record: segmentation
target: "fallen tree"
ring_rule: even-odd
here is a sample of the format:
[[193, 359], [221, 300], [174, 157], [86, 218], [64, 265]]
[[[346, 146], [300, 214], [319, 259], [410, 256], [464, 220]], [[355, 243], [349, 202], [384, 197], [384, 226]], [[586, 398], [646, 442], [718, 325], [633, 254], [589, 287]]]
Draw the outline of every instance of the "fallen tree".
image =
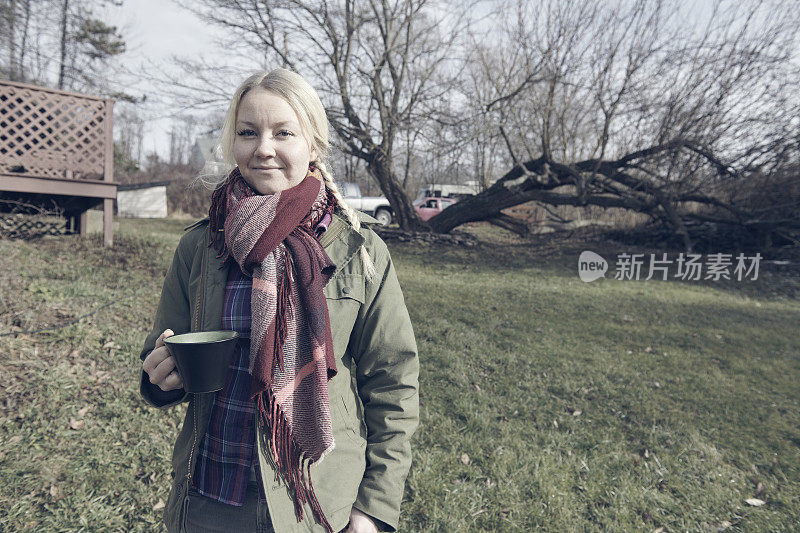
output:
[[[763, 236], [766, 241], [775, 233], [792, 240], [800, 225], [800, 195], [798, 183], [800, 152], [796, 122], [800, 106], [796, 88], [800, 75], [797, 69], [797, 10], [759, 2], [714, 1], [706, 12], [687, 22], [681, 3], [670, 0], [613, 4], [599, 1], [569, 2], [515, 3], [500, 13], [503, 33], [488, 44], [476, 42], [466, 94], [483, 95], [471, 122], [480, 136], [475, 148], [495, 156], [495, 167], [508, 169], [496, 182], [477, 195], [462, 200], [428, 221], [433, 231], [448, 232], [464, 222], [486, 220], [525, 235], [531, 228], [502, 210], [532, 200], [548, 206], [596, 206], [640, 212], [673, 233], [688, 251], [699, 226], [720, 225]], [[505, 144], [505, 154], [493, 148]]]
[[[649, 216], [669, 228], [680, 237], [687, 251], [693, 248], [688, 227], [700, 223], [713, 223], [739, 227], [743, 230], [767, 235], [776, 231], [788, 237], [800, 228], [800, 185], [790, 170], [780, 179], [768, 179], [739, 171], [723, 163], [690, 140], [677, 140], [632, 153], [615, 160], [590, 159], [571, 164], [558, 163], [543, 156], [517, 165], [489, 188], [477, 195], [466, 197], [427, 222], [434, 232], [446, 233], [465, 223], [475, 221], [489, 221], [522, 235], [531, 232], [527, 222], [503, 213], [503, 209], [532, 201], [553, 205], [588, 206], [629, 209]], [[673, 158], [679, 155], [702, 160], [716, 169], [716, 177], [695, 180], [703, 183], [703, 187], [686, 182], [673, 182], [658, 175], [657, 170], [665, 157]], [[761, 201], [754, 201], [756, 191], [762, 195]], [[779, 195], [784, 201], [778, 206], [774, 201]], [[767, 185], [777, 189], [769, 192]]]

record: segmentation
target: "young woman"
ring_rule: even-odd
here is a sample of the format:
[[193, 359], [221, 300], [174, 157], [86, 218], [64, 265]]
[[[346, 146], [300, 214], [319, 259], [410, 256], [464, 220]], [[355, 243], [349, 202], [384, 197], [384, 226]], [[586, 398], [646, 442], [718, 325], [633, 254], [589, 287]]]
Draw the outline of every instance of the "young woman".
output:
[[[219, 180], [213, 194], [209, 217], [186, 229], [165, 280], [153, 328], [142, 350], [141, 394], [149, 404], [163, 408], [188, 401], [185, 421], [175, 444], [172, 463], [174, 482], [163, 516], [169, 531], [393, 531], [397, 526], [404, 484], [411, 462], [410, 439], [418, 424], [418, 357], [411, 324], [387, 248], [377, 235], [361, 223], [374, 221], [346, 205], [324, 163], [329, 148], [327, 115], [315, 91], [300, 75], [281, 69], [248, 77], [233, 95], [222, 134], [221, 151], [233, 169]], [[231, 328], [241, 334], [223, 391], [188, 395], [163, 339], [173, 334]]]

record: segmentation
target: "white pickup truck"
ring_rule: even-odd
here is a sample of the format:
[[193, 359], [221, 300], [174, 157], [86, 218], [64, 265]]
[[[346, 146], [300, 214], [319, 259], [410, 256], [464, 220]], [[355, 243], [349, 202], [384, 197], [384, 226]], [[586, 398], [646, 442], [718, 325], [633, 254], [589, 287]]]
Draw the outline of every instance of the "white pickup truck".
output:
[[356, 183], [340, 183], [340, 188], [346, 202], [353, 208], [371, 215], [383, 225], [389, 225], [393, 218], [393, 213], [388, 199], [383, 196], [377, 197], [365, 197], [361, 195], [360, 186]]

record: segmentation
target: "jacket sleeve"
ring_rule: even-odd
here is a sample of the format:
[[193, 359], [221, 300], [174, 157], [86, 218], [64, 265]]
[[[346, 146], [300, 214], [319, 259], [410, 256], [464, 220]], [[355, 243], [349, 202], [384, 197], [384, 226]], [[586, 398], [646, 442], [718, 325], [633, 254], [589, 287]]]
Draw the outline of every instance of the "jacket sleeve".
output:
[[373, 257], [377, 273], [372, 280], [366, 282], [365, 303], [361, 310], [354, 330], [357, 334], [355, 355], [358, 392], [364, 407], [364, 416], [367, 429], [366, 469], [355, 504], [358, 509], [382, 522], [389, 531], [394, 531], [398, 525], [401, 502], [406, 478], [411, 465], [411, 453], [410, 440], [419, 423], [419, 399], [418, 386], [419, 360], [412, 327], [395, 271], [385, 244], [373, 234], [377, 250]]
[[[192, 248], [189, 244], [189, 234], [185, 234], [179, 244], [165, 278], [152, 330], [145, 340], [140, 356], [141, 361], [154, 349], [156, 340], [165, 329], [172, 329], [176, 335], [190, 330], [191, 313], [188, 282], [193, 260]], [[145, 401], [154, 407], [165, 408], [179, 403], [188, 398], [188, 394], [182, 389], [171, 391], [164, 391], [150, 382], [147, 374], [142, 369], [140, 379], [140, 392]]]

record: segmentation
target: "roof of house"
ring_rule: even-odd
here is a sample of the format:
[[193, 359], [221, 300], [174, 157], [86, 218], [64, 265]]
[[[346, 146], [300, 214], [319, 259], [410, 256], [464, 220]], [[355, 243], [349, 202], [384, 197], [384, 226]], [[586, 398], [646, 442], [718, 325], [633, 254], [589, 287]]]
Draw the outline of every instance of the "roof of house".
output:
[[122, 191], [143, 189], [169, 185], [172, 181], [157, 181], [159, 182], [136, 183], [126, 184], [122, 184], [118, 186], [118, 191]]

